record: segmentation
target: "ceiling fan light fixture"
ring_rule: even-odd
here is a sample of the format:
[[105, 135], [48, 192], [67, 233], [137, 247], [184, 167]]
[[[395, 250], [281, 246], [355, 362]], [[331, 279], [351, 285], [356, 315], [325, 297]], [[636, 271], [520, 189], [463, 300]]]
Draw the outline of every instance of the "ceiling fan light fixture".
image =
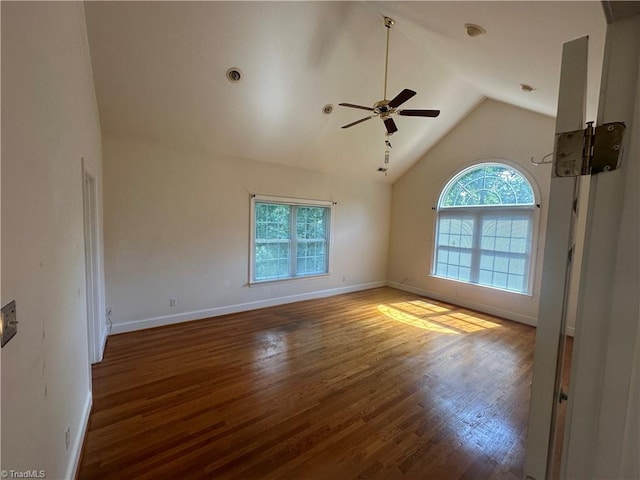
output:
[[486, 34], [486, 30], [482, 27], [476, 24], [468, 23], [464, 25], [467, 35], [471, 37], [476, 37], [481, 35]]
[[237, 83], [241, 80], [243, 75], [240, 69], [236, 67], [230, 67], [226, 72], [226, 76], [228, 80], [232, 83]]
[[331, 104], [325, 104], [322, 109], [322, 113], [326, 115], [330, 115], [333, 111], [334, 106]]

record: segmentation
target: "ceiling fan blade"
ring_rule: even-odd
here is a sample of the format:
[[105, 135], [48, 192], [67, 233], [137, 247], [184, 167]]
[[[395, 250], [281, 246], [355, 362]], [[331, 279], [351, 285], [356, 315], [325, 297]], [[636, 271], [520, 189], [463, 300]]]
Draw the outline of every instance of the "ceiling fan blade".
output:
[[400, 110], [396, 112], [402, 116], [407, 116], [428, 117], [436, 117], [440, 114], [440, 110], [430, 110], [408, 109], [410, 110], [404, 109], [406, 110]]
[[370, 115], [372, 116], [362, 118], [362, 119], [356, 121], [346, 125], [345, 125], [340, 128], [348, 128], [357, 124], [361, 123], [374, 117], [376, 115]]
[[398, 129], [393, 119], [391, 118], [386, 118], [384, 121], [385, 126], [387, 130], [387, 133], [390, 135], [398, 131]]
[[367, 107], [353, 104], [347, 103], [339, 103], [340, 106], [343, 106], [353, 108], [361, 109], [370, 111], [374, 111], [374, 109], [370, 107]]
[[388, 105], [391, 108], [395, 108], [402, 104], [411, 98], [416, 95], [416, 92], [409, 89], [405, 89], [400, 92], [397, 96], [390, 101]]

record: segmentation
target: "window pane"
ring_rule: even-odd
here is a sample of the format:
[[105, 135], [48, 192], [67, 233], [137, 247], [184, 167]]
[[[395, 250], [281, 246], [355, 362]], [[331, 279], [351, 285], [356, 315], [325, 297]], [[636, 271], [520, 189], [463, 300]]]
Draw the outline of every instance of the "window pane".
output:
[[296, 275], [306, 275], [326, 273], [326, 268], [325, 241], [318, 241], [316, 242], [299, 242], [298, 245]]
[[510, 274], [517, 274], [521, 276], [525, 275], [526, 269], [526, 263], [524, 258], [511, 258], [509, 264], [509, 268], [508, 270]]
[[297, 244], [296, 275], [310, 275], [326, 273], [327, 269], [326, 246], [326, 235], [327, 229], [326, 224], [327, 208], [321, 207], [298, 207], [296, 220]]
[[325, 235], [325, 211], [328, 209], [321, 207], [297, 207], [297, 235], [299, 239], [324, 239]]
[[290, 236], [290, 224], [291, 206], [287, 205], [262, 203], [256, 203], [255, 209], [256, 219], [256, 240], [277, 239], [288, 239]]
[[495, 248], [495, 237], [489, 236], [482, 236], [481, 239], [481, 248], [487, 250], [494, 250]]
[[493, 283], [493, 271], [491, 270], [487, 270], [481, 269], [480, 271], [478, 283], [484, 285], [492, 285]]
[[486, 270], [489, 271], [493, 271], [494, 265], [494, 257], [490, 255], [482, 254], [480, 258], [480, 269]]
[[471, 272], [473, 233], [475, 218], [469, 215], [453, 215], [451, 216], [441, 215], [438, 226], [438, 245], [436, 261], [436, 275], [443, 276], [464, 281], [470, 281], [471, 277]]
[[511, 241], [510, 247], [510, 251], [514, 253], [526, 253], [527, 249], [527, 243], [526, 239], [518, 238], [512, 238]]
[[503, 256], [498, 256], [494, 257], [494, 271], [497, 272], [501, 272], [505, 273], [508, 272], [508, 258], [507, 258]]
[[506, 288], [510, 290], [521, 291], [523, 291], [524, 287], [524, 277], [520, 275], [508, 275], [508, 283]]
[[260, 243], [256, 242], [256, 249], [255, 274], [256, 280], [265, 280], [283, 278], [290, 276], [290, 266], [289, 257], [290, 247], [289, 242], [278, 242]]
[[494, 272], [493, 276], [493, 280], [491, 286], [493, 286], [506, 289], [507, 287], [507, 275], [503, 273], [495, 272]]
[[508, 237], [499, 237], [499, 236], [495, 238], [495, 250], [499, 251], [508, 252], [510, 248], [510, 238]]
[[[515, 212], [506, 208], [504, 214], [494, 212], [482, 214], [481, 245], [482, 250], [479, 268], [484, 270], [484, 274], [479, 275], [478, 283], [505, 289], [520, 291], [525, 291], [527, 287], [526, 282], [526, 276], [528, 260], [529, 246], [531, 242], [531, 224], [533, 220], [533, 215], [531, 211]], [[487, 275], [489, 271], [496, 273], [518, 274], [518, 278], [508, 278], [503, 275]]]

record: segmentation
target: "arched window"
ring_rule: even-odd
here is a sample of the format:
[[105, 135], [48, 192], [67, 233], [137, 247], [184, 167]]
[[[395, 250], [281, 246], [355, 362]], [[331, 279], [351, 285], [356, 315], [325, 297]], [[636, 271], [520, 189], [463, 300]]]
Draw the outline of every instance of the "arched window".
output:
[[531, 291], [529, 286], [535, 205], [535, 197], [532, 187], [525, 177], [515, 169], [503, 164], [493, 163], [482, 163], [466, 169], [450, 180], [441, 193], [437, 209], [437, 223], [433, 275], [474, 284], [484, 285], [524, 293]]

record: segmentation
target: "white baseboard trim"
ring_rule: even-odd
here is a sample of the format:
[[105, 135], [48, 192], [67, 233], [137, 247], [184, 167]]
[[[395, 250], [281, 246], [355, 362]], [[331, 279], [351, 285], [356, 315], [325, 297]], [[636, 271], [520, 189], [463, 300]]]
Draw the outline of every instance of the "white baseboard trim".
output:
[[312, 292], [268, 299], [208, 309], [177, 314], [137, 320], [121, 323], [114, 323], [111, 330], [111, 334], [123, 333], [172, 324], [185, 322], [234, 313], [247, 311], [301, 301], [328, 297], [346, 293], [387, 286], [387, 281], [380, 281], [369, 283]]
[[566, 329], [566, 335], [572, 337], [574, 337], [575, 329], [575, 327], [567, 326]]
[[89, 390], [80, 420], [79, 424], [75, 426], [77, 434], [73, 437], [73, 442], [71, 446], [71, 454], [69, 458], [69, 463], [67, 469], [66, 479], [72, 480], [76, 478], [80, 464], [82, 450], [88, 426], [92, 403], [92, 392]]
[[515, 312], [505, 310], [489, 305], [467, 300], [460, 297], [452, 297], [434, 292], [432, 292], [396, 282], [387, 282], [387, 286], [448, 303], [471, 309], [503, 318], [532, 326], [537, 326], [537, 319], [532, 317]]

